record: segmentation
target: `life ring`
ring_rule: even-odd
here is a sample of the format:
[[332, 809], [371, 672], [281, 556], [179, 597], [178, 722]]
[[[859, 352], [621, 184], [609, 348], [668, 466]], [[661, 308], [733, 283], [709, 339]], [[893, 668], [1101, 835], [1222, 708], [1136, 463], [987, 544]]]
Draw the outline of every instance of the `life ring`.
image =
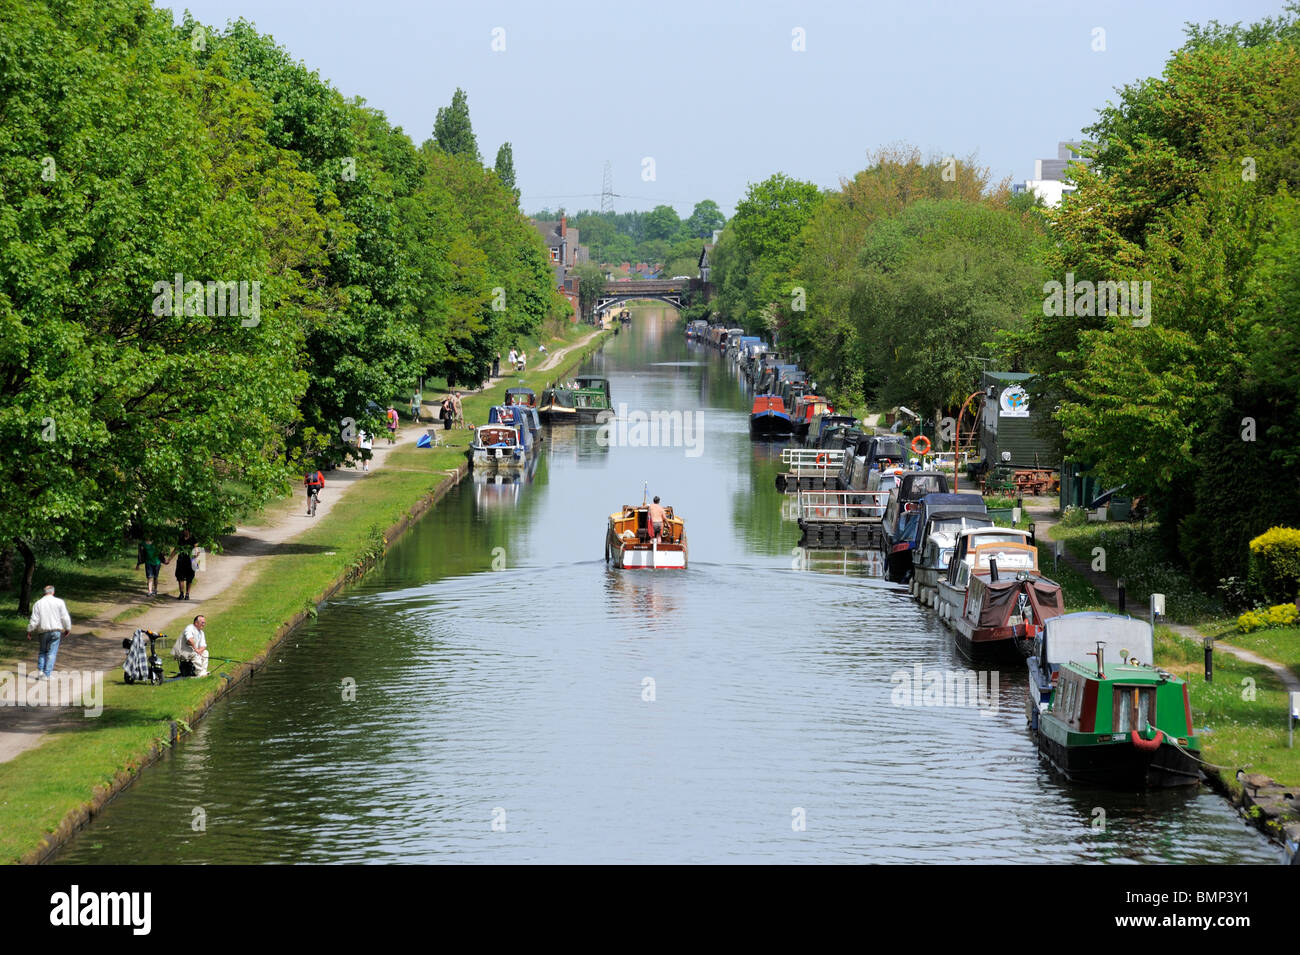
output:
[[931, 449], [931, 441], [924, 435], [918, 435], [911, 441], [911, 449], [916, 453], [923, 456], [928, 454]]
[[820, 467], [825, 465], [827, 461], [827, 455], [823, 452], [819, 452], [815, 459], [815, 464]]
[[1130, 739], [1133, 744], [1140, 749], [1149, 752], [1157, 750], [1163, 742], [1164, 735], [1162, 730], [1157, 729], [1157, 733], [1154, 739], [1148, 740], [1141, 736], [1138, 731], [1135, 729], [1130, 731]]

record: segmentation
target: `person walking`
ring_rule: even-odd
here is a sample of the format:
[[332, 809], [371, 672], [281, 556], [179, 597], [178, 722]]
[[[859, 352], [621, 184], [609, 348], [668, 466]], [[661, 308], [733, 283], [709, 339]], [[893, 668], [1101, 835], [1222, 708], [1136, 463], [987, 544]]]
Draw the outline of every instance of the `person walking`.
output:
[[501, 355], [498, 351], [493, 359], [491, 377], [494, 378], [500, 378]]
[[357, 435], [357, 446], [361, 460], [363, 472], [368, 472], [370, 459], [372, 457], [373, 441], [373, 436], [366, 429], [360, 429]]
[[162, 565], [168, 562], [168, 558], [163, 555], [161, 549], [154, 544], [150, 536], [146, 536], [139, 549], [136, 570], [143, 564], [145, 568], [147, 585], [146, 595], [151, 596], [156, 595], [159, 572]]
[[420, 422], [420, 413], [422, 405], [422, 394], [419, 388], [416, 388], [411, 399], [411, 415], [414, 422]]
[[454, 391], [452, 398], [452, 407], [455, 425], [459, 428], [467, 427], [464, 419], [461, 398], [459, 391]]
[[517, 367], [518, 357], [517, 349], [512, 347], [508, 354], [508, 362], [511, 367]]
[[54, 596], [55, 588], [51, 585], [45, 585], [43, 595], [33, 606], [27, 629], [27, 639], [31, 639], [34, 632], [41, 634], [36, 672], [30, 676], [34, 679], [49, 679], [53, 672], [61, 638], [69, 636], [71, 624], [70, 615], [64, 601]]
[[193, 535], [188, 529], [183, 529], [173, 552], [176, 562], [175, 576], [178, 584], [178, 600], [190, 600], [190, 591], [195, 575], [195, 560], [198, 554], [198, 548], [197, 543]]
[[439, 415], [444, 425], [444, 431], [451, 429], [455, 416], [451, 395], [446, 395], [441, 403]]
[[391, 405], [386, 412], [388, 436], [390, 445], [395, 444], [396, 435], [399, 421], [398, 414]]

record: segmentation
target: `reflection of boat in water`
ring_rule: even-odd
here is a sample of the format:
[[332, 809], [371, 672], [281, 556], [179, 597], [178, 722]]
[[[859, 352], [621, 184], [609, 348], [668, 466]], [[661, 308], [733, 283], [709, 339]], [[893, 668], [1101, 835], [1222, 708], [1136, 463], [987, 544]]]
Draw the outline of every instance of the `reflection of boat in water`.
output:
[[674, 515], [672, 507], [664, 507], [665, 517], [660, 538], [654, 538], [650, 525], [650, 505], [643, 502], [640, 506], [627, 505], [609, 516], [605, 553], [606, 562], [612, 561], [615, 567], [626, 569], [684, 569], [687, 565], [687, 542], [683, 519]]
[[792, 562], [793, 569], [817, 573], [872, 578], [883, 578], [885, 574], [885, 560], [881, 551], [875, 549], [863, 550], [824, 550], [805, 548], [799, 548]]

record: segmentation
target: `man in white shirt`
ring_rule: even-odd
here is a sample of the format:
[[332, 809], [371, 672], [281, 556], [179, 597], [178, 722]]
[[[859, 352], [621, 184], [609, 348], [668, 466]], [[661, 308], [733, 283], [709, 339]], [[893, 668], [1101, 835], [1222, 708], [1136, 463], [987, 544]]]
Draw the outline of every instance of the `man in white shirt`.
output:
[[188, 625], [182, 635], [182, 641], [187, 650], [187, 657], [194, 665], [194, 677], [202, 677], [207, 675], [208, 662], [209, 658], [204, 631], [207, 619], [202, 615], [197, 615], [190, 626]]
[[64, 601], [54, 596], [55, 587], [48, 585], [44, 587], [44, 594], [33, 606], [27, 630], [28, 640], [32, 639], [33, 632], [40, 633], [40, 646], [36, 673], [31, 674], [34, 679], [48, 679], [53, 671], [61, 638], [69, 636], [71, 623], [69, 613]]

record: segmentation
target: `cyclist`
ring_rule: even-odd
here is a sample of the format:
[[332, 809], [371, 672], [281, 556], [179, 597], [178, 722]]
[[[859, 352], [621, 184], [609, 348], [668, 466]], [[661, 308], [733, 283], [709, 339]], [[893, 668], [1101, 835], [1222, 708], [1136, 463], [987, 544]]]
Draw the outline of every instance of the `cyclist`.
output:
[[308, 516], [314, 516], [316, 503], [320, 492], [324, 485], [323, 473], [318, 468], [317, 470], [306, 473], [304, 483], [307, 489], [308, 511]]

